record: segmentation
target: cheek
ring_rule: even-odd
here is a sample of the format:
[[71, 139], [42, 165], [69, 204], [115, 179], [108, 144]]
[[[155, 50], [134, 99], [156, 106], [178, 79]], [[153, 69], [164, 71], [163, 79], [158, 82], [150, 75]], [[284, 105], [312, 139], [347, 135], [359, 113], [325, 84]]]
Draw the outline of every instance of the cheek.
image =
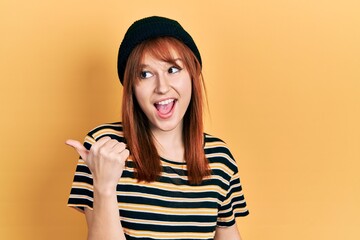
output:
[[183, 74], [177, 82], [176, 80], [177, 86], [175, 87], [181, 91], [183, 95], [191, 95], [192, 87], [192, 81], [190, 77], [189, 72], [188, 74], [187, 72]]
[[183, 85], [182, 83], [182, 90], [185, 96], [190, 99], [192, 94], [192, 83], [191, 79], [187, 79], [186, 82], [185, 80]]
[[146, 100], [146, 92], [141, 88], [135, 87], [134, 92], [135, 97], [138, 103], [144, 112], [144, 108]]

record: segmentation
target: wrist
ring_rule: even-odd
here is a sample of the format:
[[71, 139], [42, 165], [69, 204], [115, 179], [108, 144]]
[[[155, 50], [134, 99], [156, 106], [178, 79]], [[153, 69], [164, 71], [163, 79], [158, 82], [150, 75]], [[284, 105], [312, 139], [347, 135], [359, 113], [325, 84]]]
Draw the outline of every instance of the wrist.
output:
[[112, 196], [116, 195], [116, 185], [111, 185], [97, 184], [94, 180], [93, 188], [94, 186], [94, 194], [96, 194], [98, 196]]

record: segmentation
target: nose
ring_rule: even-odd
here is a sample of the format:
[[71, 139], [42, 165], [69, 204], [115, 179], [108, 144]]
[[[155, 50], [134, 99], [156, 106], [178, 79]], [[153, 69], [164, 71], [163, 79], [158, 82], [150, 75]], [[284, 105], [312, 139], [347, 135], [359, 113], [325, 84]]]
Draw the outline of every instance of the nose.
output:
[[170, 86], [168, 76], [167, 78], [166, 74], [158, 74], [157, 77], [155, 92], [159, 94], [165, 94], [170, 90]]

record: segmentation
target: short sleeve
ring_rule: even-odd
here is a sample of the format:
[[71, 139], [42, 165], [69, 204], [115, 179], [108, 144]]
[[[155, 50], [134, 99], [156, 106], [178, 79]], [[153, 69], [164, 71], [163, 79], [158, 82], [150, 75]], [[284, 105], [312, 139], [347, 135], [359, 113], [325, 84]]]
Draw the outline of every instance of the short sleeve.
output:
[[232, 226], [235, 222], [235, 218], [238, 217], [246, 216], [250, 213], [247, 208], [245, 199], [243, 194], [239, 176], [237, 170], [232, 176], [229, 182], [229, 186], [226, 197], [219, 208], [218, 217], [218, 221], [217, 225], [221, 227], [225, 227]]
[[[84, 211], [85, 207], [92, 209], [93, 207], [93, 181], [90, 169], [87, 166], [81, 157], [80, 157], [77, 164], [73, 181], [67, 206], [72, 207], [82, 212]], [[95, 142], [94, 138], [87, 134], [84, 141], [84, 147], [89, 151], [91, 147], [94, 142]]]

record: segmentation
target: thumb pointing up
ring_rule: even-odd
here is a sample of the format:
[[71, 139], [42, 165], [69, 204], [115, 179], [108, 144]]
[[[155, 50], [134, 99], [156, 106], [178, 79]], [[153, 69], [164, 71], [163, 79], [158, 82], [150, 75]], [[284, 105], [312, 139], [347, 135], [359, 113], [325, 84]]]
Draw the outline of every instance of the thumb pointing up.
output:
[[74, 148], [78, 153], [85, 162], [87, 159], [87, 155], [88, 157], [89, 152], [79, 141], [68, 139], [65, 143], [70, 146]]

